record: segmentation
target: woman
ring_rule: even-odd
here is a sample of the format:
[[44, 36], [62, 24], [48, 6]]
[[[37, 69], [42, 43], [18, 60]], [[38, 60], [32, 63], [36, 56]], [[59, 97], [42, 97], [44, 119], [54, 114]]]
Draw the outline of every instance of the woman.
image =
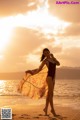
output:
[[[56, 66], [57, 64], [59, 67], [60, 64], [58, 60], [52, 55], [54, 54], [51, 54], [48, 48], [44, 48], [46, 49], [43, 49], [43, 53], [41, 58], [41, 62], [42, 62], [38, 69], [32, 70], [28, 70], [27, 69], [26, 74], [29, 73], [33, 75], [34, 75], [40, 72], [44, 66], [45, 65], [46, 65], [48, 69], [48, 73], [46, 79], [46, 80], [48, 87], [48, 91], [46, 99], [46, 104], [44, 109], [42, 110], [46, 113], [44, 114], [47, 115], [48, 107], [48, 106], [50, 102], [51, 109], [51, 113], [55, 116], [57, 116], [54, 109], [53, 102], [53, 94], [55, 82], [55, 78]], [[22, 85], [24, 82], [23, 80], [23, 82]]]

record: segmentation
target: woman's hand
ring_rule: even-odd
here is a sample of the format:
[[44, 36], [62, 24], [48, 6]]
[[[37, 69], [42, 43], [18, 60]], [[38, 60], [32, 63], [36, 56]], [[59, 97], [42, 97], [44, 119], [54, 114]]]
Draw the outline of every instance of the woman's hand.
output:
[[59, 67], [60, 63], [53, 55], [54, 54], [50, 54], [53, 60], [56, 64], [57, 65], [58, 65]]
[[32, 69], [34, 70], [29, 70], [25, 71], [26, 74], [29, 73], [32, 75], [36, 74], [38, 70], [39, 69]]
[[27, 73], [25, 74], [30, 73], [32, 76], [33, 74], [32, 70], [28, 70], [24, 72]]
[[56, 58], [54, 56], [51, 52], [50, 56], [54, 59]]

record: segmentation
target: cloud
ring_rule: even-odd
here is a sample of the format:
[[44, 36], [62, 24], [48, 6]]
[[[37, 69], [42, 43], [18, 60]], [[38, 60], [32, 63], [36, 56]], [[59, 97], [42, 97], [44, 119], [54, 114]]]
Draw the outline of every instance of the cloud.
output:
[[[15, 28], [13, 32], [13, 34], [10, 42], [7, 48], [6, 47], [5, 55], [4, 53], [5, 58], [1, 65], [1, 67], [5, 68], [4, 70], [6, 71], [8, 67], [8, 70], [15, 71], [17, 70], [18, 71], [26, 69], [30, 67], [31, 67], [32, 63], [31, 65], [31, 62], [26, 62], [28, 61], [30, 56], [28, 55], [32, 54], [32, 56], [36, 56], [33, 58], [38, 58], [40, 60], [39, 58], [43, 48], [46, 46], [47, 47], [51, 47], [54, 42], [54, 39], [49, 40], [49, 39], [46, 38], [43, 34], [38, 32], [34, 30], [34, 31], [29, 29], [18, 27], [20, 28]], [[36, 51], [39, 49], [40, 49], [40, 52]], [[33, 61], [32, 57], [31, 60]], [[37, 66], [37, 61], [36, 64]], [[35, 60], [36, 62], [36, 59]], [[34, 67], [34, 64], [33, 65]]]
[[[61, 19], [68, 22], [71, 22], [72, 24], [66, 28], [63, 34], [61, 34], [61, 36], [50, 35], [51, 38], [46, 38], [49, 36], [43, 35], [44, 34], [38, 32], [35, 30], [28, 29], [23, 27], [19, 27], [14, 29], [13, 34], [10, 41], [9, 45], [8, 45], [4, 55], [4, 60], [0, 61], [0, 69], [1, 67], [0, 72], [3, 68], [3, 71], [21, 71], [30, 67], [32, 68], [33, 67], [38, 64], [39, 56], [41, 55], [42, 51], [45, 47], [49, 48], [50, 50], [55, 56], [57, 58], [61, 61], [61, 65], [69, 66], [73, 66], [73, 65], [77, 66], [79, 65], [80, 67], [80, 63], [79, 61], [80, 57], [79, 53], [80, 49], [78, 46], [77, 48], [76, 42], [74, 42], [75, 44], [73, 44], [73, 37], [75, 39], [74, 41], [78, 40], [77, 38], [80, 34], [80, 18], [79, 14], [80, 6], [78, 5], [56, 5], [54, 0], [48, 0], [49, 8], [49, 12], [54, 16], [56, 16]], [[0, 0], [0, 16], [12, 16], [20, 13], [23, 14], [27, 12], [38, 8], [36, 7], [41, 3], [37, 2], [36, 4], [36, 0]], [[62, 39], [58, 37], [63, 37], [62, 40], [62, 45], [55, 45], [55, 37], [57, 40], [57, 36], [60, 41]], [[36, 64], [34, 65], [35, 64], [31, 62], [30, 59], [33, 60], [33, 57]], [[70, 36], [70, 39], [67, 41], [67, 36]], [[65, 42], [65, 38], [67, 42]], [[71, 45], [71, 44], [73, 45], [72, 47]], [[73, 47], [73, 46], [75, 45], [75, 47]], [[65, 50], [63, 48], [64, 46]], [[74, 37], [75, 35], [76, 37]], [[69, 42], [69, 41], [70, 40], [70, 43]]]
[[[61, 36], [71, 37], [76, 37], [76, 38], [80, 36], [80, 24], [76, 23], [73, 23], [71, 24], [67, 27], [64, 29], [63, 33], [59, 33], [56, 35], [60, 37]], [[72, 38], [72, 39], [73, 39], [74, 38]]]
[[64, 35], [69, 36], [80, 36], [80, 24], [73, 24], [69, 26], [65, 29]]
[[29, 29], [20, 27], [14, 29], [12, 37], [10, 42], [7, 48], [6, 49], [4, 56], [4, 60], [1, 62], [0, 63], [1, 63], [1, 67], [6, 69], [2, 69], [5, 71], [23, 71], [27, 69], [31, 69], [37, 67], [38, 67], [39, 63], [40, 63], [40, 59], [42, 52], [42, 50], [46, 47], [50, 49], [51, 53], [52, 53], [56, 56], [58, 54], [62, 51], [62, 47], [59, 45], [57, 46], [53, 43], [55, 43], [55, 39], [54, 38], [48, 39], [50, 38], [46, 38], [46, 36], [43, 36], [45, 35], [34, 30]]
[[[30, 10], [33, 10], [36, 9], [37, 5], [36, 5], [36, 0], [0, 0], [0, 15], [2, 17], [2, 16], [12, 16], [12, 15], [16, 15], [16, 14], [23, 13], [24, 14], [26, 12]], [[31, 3], [33, 3], [32, 5]], [[30, 4], [31, 4], [31, 5]]]
[[62, 65], [66, 66], [70, 66], [71, 68], [71, 66], [75, 67], [75, 66], [79, 67], [80, 65], [80, 54], [79, 50], [80, 52], [80, 47], [70, 47], [72, 48], [68, 48], [63, 51], [64, 52], [60, 54], [59, 57]]
[[[32, 10], [36, 10], [38, 7], [42, 5], [45, 6], [45, 4], [44, 4], [45, 2], [42, 2], [34, 0], [0, 0], [0, 17], [5, 16], [12, 16], [17, 14], [21, 14], [19, 13], [23, 14], [27, 12]], [[75, 4], [71, 5], [60, 5], [56, 4], [56, 0], [55, 1], [51, 0], [45, 0], [49, 2], [46, 2], [47, 4], [48, 6], [49, 4], [49, 9], [50, 13], [54, 15], [55, 16], [56, 16], [65, 21], [70, 22], [79, 23], [80, 21], [79, 10], [80, 12], [80, 5], [73, 5]], [[71, 0], [67, 0], [69, 1]], [[80, 0], [76, 0], [78, 1]]]
[[14, 28], [13, 34], [11, 39], [11, 43], [10, 46], [8, 46], [6, 53], [7, 54], [18, 55], [16, 56], [20, 55], [24, 55], [28, 54], [28, 53], [33, 51], [35, 48], [36, 47], [38, 47], [48, 39], [44, 38], [44, 35], [43, 34], [39, 34], [38, 32], [34, 30], [35, 31], [25, 28], [16, 28], [15, 30]]
[[[65, 4], [58, 5], [60, 4], [56, 4], [56, 1], [50, 0], [48, 0], [49, 5], [49, 9], [50, 13], [54, 15], [55, 16], [56, 16], [65, 21], [73, 23], [80, 23], [80, 15], [79, 17], [80, 12], [79, 14], [80, 8], [80, 4], [73, 4], [67, 5], [68, 4], [63, 5]], [[70, 0], [66, 0], [69, 1], [70, 3]], [[80, 2], [79, 0], [76, 1], [79, 1]]]
[[45, 47], [49, 48], [52, 52], [58, 53], [61, 52], [62, 48], [62, 47], [61, 45], [57, 45], [56, 47], [55, 42], [56, 41], [54, 37], [52, 36], [51, 38], [47, 38], [47, 36], [43, 34], [38, 32], [39, 31], [29, 29], [22, 27], [18, 27], [13, 30], [13, 34], [11, 38], [10, 42], [5, 52], [6, 54], [7, 55], [12, 56], [10, 55], [15, 56], [24, 56], [30, 53], [37, 54], [39, 55]]

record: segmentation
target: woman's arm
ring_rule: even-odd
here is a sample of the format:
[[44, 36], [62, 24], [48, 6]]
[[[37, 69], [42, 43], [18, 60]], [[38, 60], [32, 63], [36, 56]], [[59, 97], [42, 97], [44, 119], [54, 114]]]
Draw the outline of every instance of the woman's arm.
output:
[[45, 60], [44, 60], [39, 67], [39, 68], [32, 70], [30, 70], [26, 71], [26, 74], [29, 73], [33, 75], [34, 75], [41, 71], [45, 64], [46, 64]]
[[58, 65], [59, 67], [60, 63], [53, 55], [52, 53], [51, 55], [52, 59], [55, 61], [56, 65]]

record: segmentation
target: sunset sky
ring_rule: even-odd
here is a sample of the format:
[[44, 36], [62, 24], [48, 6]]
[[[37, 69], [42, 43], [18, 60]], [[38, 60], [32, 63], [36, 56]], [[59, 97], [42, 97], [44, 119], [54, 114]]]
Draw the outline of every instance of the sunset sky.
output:
[[[40, 63], [40, 59], [42, 52], [42, 50], [46, 47], [50, 49], [51, 53], [53, 53], [56, 58], [60, 61], [62, 67], [63, 66], [76, 67], [80, 67], [80, 14], [80, 4], [64, 5], [60, 5], [56, 4], [56, 0], [0, 0], [0, 72], [9, 72], [24, 71], [27, 69], [32, 69], [38, 67]], [[71, 0], [66, 0], [69, 1]]]

